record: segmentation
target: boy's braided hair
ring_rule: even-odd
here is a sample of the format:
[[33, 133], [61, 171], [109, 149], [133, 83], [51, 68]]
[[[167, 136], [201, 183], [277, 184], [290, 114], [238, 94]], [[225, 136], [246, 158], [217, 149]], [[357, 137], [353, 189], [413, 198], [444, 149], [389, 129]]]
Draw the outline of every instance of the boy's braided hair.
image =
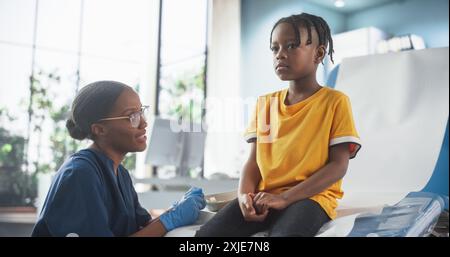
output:
[[286, 23], [291, 24], [295, 32], [296, 39], [296, 43], [297, 47], [300, 46], [301, 41], [300, 36], [299, 27], [306, 27], [308, 34], [307, 45], [312, 43], [311, 28], [312, 26], [316, 29], [319, 39], [319, 45], [324, 45], [326, 50], [327, 46], [329, 47], [328, 54], [332, 62], [334, 63], [333, 58], [333, 51], [334, 53], [333, 45], [333, 41], [331, 35], [330, 29], [326, 21], [321, 17], [306, 13], [301, 13], [301, 14], [284, 17], [277, 21], [273, 27], [270, 36], [270, 45], [272, 42], [272, 35], [275, 28], [281, 23]]

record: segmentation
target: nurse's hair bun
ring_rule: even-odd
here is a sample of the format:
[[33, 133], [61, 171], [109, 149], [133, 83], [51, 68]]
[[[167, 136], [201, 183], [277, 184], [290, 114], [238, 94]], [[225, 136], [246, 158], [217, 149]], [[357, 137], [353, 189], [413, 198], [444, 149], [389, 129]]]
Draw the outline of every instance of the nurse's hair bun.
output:
[[70, 118], [66, 121], [66, 127], [68, 130], [71, 137], [78, 140], [82, 140], [87, 138], [88, 136], [88, 134], [81, 129], [81, 128], [76, 125], [74, 121]]
[[120, 82], [112, 81], [97, 81], [87, 85], [80, 90], [73, 101], [69, 118], [66, 122], [66, 127], [68, 130], [71, 137], [75, 139], [82, 140], [88, 138], [95, 141], [94, 135], [92, 135], [91, 126], [103, 118], [105, 118], [110, 114], [114, 107], [117, 99], [125, 89], [133, 90], [132, 88]]

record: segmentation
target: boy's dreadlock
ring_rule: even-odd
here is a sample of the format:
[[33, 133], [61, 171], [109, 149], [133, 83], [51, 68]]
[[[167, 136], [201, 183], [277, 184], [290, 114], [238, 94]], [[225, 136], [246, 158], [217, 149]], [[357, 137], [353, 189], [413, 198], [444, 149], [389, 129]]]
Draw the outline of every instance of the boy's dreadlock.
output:
[[297, 47], [301, 45], [300, 33], [298, 27], [306, 27], [308, 34], [307, 45], [312, 44], [311, 27], [313, 27], [316, 29], [319, 39], [319, 45], [324, 45], [326, 49], [328, 44], [329, 48], [328, 53], [332, 62], [334, 63], [333, 58], [333, 51], [334, 53], [333, 45], [333, 41], [331, 35], [330, 29], [328, 25], [324, 19], [318, 16], [313, 15], [306, 13], [302, 13], [298, 15], [290, 15], [292, 16], [282, 18], [276, 22], [272, 29], [270, 36], [270, 45], [272, 42], [272, 34], [275, 28], [281, 23], [286, 23], [291, 24], [295, 32], [296, 39], [296, 43]]

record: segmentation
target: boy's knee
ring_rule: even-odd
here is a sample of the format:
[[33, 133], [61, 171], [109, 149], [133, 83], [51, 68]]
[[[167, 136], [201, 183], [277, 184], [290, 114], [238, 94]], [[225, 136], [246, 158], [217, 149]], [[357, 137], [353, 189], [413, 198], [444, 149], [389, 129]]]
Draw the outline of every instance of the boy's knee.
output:
[[197, 230], [194, 236], [197, 237], [212, 237], [215, 235], [212, 235], [211, 231], [206, 229], [203, 229], [203, 225], [199, 230]]
[[305, 230], [292, 231], [292, 230], [278, 230], [274, 231], [270, 231], [269, 236], [270, 237], [313, 237], [317, 234], [313, 231]]
[[203, 225], [200, 229], [196, 231], [195, 236], [196, 237], [224, 237], [231, 236], [229, 230], [220, 228], [216, 226], [207, 226]]

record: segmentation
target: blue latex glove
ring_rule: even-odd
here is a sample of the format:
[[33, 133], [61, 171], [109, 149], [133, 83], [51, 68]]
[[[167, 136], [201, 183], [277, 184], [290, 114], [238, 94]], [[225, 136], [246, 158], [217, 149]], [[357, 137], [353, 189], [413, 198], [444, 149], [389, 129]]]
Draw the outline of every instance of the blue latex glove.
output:
[[[191, 187], [183, 196], [180, 201], [186, 199], [192, 196], [198, 196], [204, 199], [204, 195], [202, 189], [200, 188], [195, 187]], [[203, 202], [200, 202], [202, 205], [199, 206], [200, 209], [202, 209], [206, 206], [206, 202], [204, 201], [203, 201], [204, 204], [201, 203]], [[180, 202], [178, 201], [174, 202], [171, 207], [172, 208], [178, 204]]]
[[199, 216], [200, 210], [204, 208], [206, 204], [203, 194], [201, 189], [196, 188], [192, 189], [186, 192], [182, 199], [177, 203], [168, 211], [164, 213], [160, 216], [160, 220], [168, 232], [178, 227], [189, 225], [195, 222]]
[[204, 197], [204, 195], [201, 188], [193, 187], [192, 187], [184, 194], [183, 199], [186, 198], [188, 198], [190, 196], [197, 196]]

